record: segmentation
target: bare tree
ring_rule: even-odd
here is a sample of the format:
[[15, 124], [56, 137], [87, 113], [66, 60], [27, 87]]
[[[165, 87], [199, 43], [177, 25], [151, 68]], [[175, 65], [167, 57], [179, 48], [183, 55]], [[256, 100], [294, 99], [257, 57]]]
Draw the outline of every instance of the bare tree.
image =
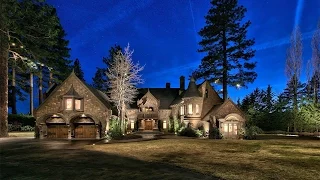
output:
[[303, 49], [302, 40], [302, 36], [299, 27], [297, 27], [292, 31], [290, 42], [291, 44], [287, 51], [286, 64], [285, 70], [287, 78], [291, 81], [292, 85], [292, 92], [293, 102], [294, 118], [293, 123], [294, 127], [294, 131], [296, 131], [296, 124], [298, 108], [298, 85], [301, 71], [302, 67], [302, 53]]
[[314, 103], [316, 104], [318, 103], [318, 99], [320, 76], [320, 20], [319, 20], [317, 28], [312, 38], [311, 47], [312, 45], [312, 57], [311, 61], [312, 67], [312, 73], [313, 87]]
[[133, 52], [128, 48], [130, 48], [129, 44], [124, 50], [124, 52], [118, 51], [114, 57], [114, 59], [110, 66], [107, 70], [106, 74], [109, 80], [108, 83], [110, 89], [108, 92], [111, 100], [117, 108], [118, 113], [118, 117], [120, 117], [121, 130], [123, 133], [125, 129], [124, 125], [125, 123], [124, 116], [126, 109], [126, 104], [133, 103], [134, 99], [138, 93], [136, 86], [139, 84], [143, 83], [142, 77], [139, 73], [143, 70], [144, 66], [140, 66], [139, 63], [135, 64], [132, 59]]

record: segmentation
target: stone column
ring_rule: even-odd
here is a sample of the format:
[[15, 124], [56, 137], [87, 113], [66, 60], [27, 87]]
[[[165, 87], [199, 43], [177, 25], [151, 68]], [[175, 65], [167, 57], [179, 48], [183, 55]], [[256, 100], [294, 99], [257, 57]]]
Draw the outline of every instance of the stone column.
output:
[[67, 123], [68, 131], [68, 139], [72, 139], [72, 125], [68, 124]]
[[100, 127], [97, 123], [95, 126], [96, 126], [95, 131], [96, 129], [96, 139], [100, 139]]

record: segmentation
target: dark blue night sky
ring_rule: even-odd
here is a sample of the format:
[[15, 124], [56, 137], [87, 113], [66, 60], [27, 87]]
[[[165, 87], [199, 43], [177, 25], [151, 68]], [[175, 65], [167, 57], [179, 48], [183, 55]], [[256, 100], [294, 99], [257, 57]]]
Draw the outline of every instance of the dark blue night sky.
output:
[[[193, 70], [198, 67], [204, 54], [198, 52], [200, 37], [197, 32], [206, 24], [204, 18], [210, 7], [210, 0], [110, 0], [106, 1], [100, 0], [49, 0], [48, 3], [56, 7], [61, 22], [67, 34], [66, 39], [70, 40], [71, 60], [78, 58], [81, 63], [87, 83], [91, 84], [97, 66], [103, 68], [102, 57], [108, 56], [108, 51], [115, 43], [124, 47], [129, 43], [134, 52], [133, 57], [134, 61], [146, 66], [143, 75], [145, 82], [141, 87], [165, 87], [165, 82], [171, 82], [171, 87], [178, 87], [181, 74], [188, 77]], [[248, 9], [245, 20], [251, 20], [252, 24], [249, 29], [248, 37], [257, 39], [254, 47], [257, 51], [254, 59], [258, 62], [256, 70], [259, 76], [254, 83], [249, 85], [249, 89], [241, 89], [229, 88], [229, 96], [235, 101], [239, 98], [241, 99], [257, 87], [264, 88], [270, 83], [277, 94], [284, 89], [286, 82], [284, 70], [286, 55], [286, 50], [289, 46], [290, 35], [295, 25], [299, 25], [301, 29], [303, 38], [303, 54], [304, 66], [311, 57], [311, 38], [320, 17], [320, 0], [239, 0], [239, 3]], [[301, 79], [305, 80], [305, 71], [303, 71]], [[218, 85], [217, 90], [222, 89]]]

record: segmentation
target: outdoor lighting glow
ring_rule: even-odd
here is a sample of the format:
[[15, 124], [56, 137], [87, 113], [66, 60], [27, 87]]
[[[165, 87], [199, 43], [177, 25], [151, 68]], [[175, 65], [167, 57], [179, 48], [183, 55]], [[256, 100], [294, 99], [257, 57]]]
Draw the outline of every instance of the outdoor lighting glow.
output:
[[86, 115], [84, 114], [82, 114], [81, 117], [86, 117]]
[[219, 81], [219, 79], [217, 79], [213, 82], [217, 84]]
[[20, 48], [23, 49], [25, 47], [21, 45]]
[[14, 46], [17, 44], [13, 43], [10, 45]]
[[236, 87], [239, 88], [242, 86], [240, 84], [236, 84]]
[[223, 90], [224, 89], [220, 89], [221, 93]]

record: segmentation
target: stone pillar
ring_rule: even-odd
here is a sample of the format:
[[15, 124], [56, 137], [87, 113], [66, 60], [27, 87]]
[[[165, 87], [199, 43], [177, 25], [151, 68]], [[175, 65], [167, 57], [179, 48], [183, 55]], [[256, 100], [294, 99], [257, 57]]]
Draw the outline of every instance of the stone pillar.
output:
[[72, 125], [68, 124], [67, 123], [68, 131], [68, 139], [72, 139]]
[[44, 130], [43, 125], [40, 124], [39, 127], [39, 139], [44, 139], [44, 133], [43, 128]]
[[96, 139], [100, 139], [100, 127], [97, 123], [95, 126], [96, 126], [95, 130], [96, 128]]
[[105, 130], [105, 136], [109, 131], [110, 125], [110, 121], [108, 117], [106, 120], [106, 126], [104, 132]]

